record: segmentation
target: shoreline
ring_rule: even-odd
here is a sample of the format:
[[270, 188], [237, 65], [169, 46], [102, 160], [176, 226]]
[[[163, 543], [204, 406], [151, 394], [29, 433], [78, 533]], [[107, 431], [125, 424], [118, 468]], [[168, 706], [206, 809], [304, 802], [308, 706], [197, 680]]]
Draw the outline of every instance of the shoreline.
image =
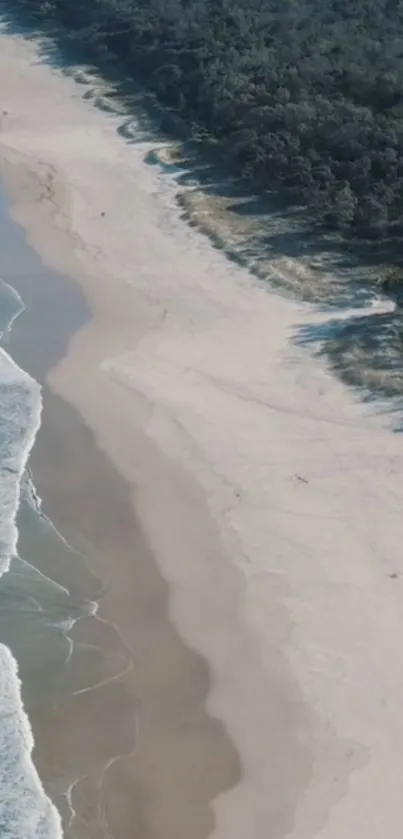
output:
[[[107, 437], [119, 422], [119, 433], [134, 446], [129, 465], [120, 445], [114, 454], [113, 465], [135, 491], [138, 508], [140, 489], [144, 492], [145, 508], [139, 513], [147, 535], [147, 540], [164, 576], [167, 571], [171, 589], [170, 614], [174, 626], [179, 626], [181, 638], [208, 661], [213, 680], [210, 690], [203, 690], [209, 717], [223, 722], [233, 744], [243, 743], [240, 760], [248, 765], [238, 797], [238, 783], [230, 783], [228, 793], [224, 789], [210, 799], [216, 818], [216, 827], [212, 821], [206, 835], [240, 837], [250, 829], [260, 832], [269, 815], [274, 831], [286, 831], [293, 821], [293, 806], [311, 771], [310, 749], [299, 738], [299, 730], [308, 727], [303, 699], [291, 678], [287, 665], [277, 654], [269, 667], [261, 667], [260, 655], [251, 631], [242, 613], [243, 590], [241, 570], [225, 563], [224, 557], [232, 551], [231, 544], [223, 544], [205, 497], [200, 474], [186, 471], [143, 430], [150, 414], [149, 401], [128, 390], [122, 391], [120, 381], [111, 374], [106, 391], [103, 365], [98, 368], [92, 352], [106, 352], [109, 340], [115, 352], [127, 338], [127, 328], [135, 342], [165, 315], [158, 301], [156, 313], [146, 297], [138, 299], [125, 311], [126, 289], [119, 288], [123, 299], [116, 299], [116, 288], [105, 286], [108, 320], [104, 325], [104, 299], [100, 311], [93, 307], [93, 319], [74, 335], [73, 345], [85, 341], [91, 373], [100, 376], [99, 387], [94, 392], [96, 407], [111, 425]], [[65, 196], [58, 189], [56, 172], [37, 159], [32, 169], [27, 161], [7, 148], [1, 167], [4, 181], [13, 198], [23, 195], [25, 201], [13, 203], [12, 216], [27, 230], [29, 242], [56, 271], [64, 264], [72, 277], [78, 280], [94, 306], [94, 298], [91, 294], [94, 277], [84, 274], [71, 246], [76, 241], [64, 224], [54, 226], [54, 209], [61, 206]], [[69, 537], [68, 523], [61, 520], [59, 504], [52, 509], [53, 488], [43, 488], [35, 462], [38, 440], [31, 458], [40, 495], [44, 497], [51, 520]], [[280, 766], [262, 765], [257, 787], [251, 784], [249, 779], [266, 743], [282, 756]], [[273, 601], [276, 610], [275, 635], [281, 637], [287, 633], [283, 609]], [[80, 403], [67, 391], [67, 401], [79, 409], [82, 418], [99, 433], [100, 427], [88, 421]], [[78, 372], [85, 388], [83, 358], [79, 349], [80, 362], [70, 365], [75, 381]], [[53, 378], [59, 366], [47, 377], [55, 398], [66, 393]], [[166, 816], [157, 827], [157, 835], [170, 836]], [[275, 694], [275, 707], [262, 708], [262, 694], [271, 701]], [[181, 813], [181, 801], [187, 798], [179, 786], [176, 815]], [[171, 837], [178, 839], [182, 825], [175, 823], [175, 814]], [[100, 448], [111, 456], [112, 451], [102, 434]], [[158, 530], [148, 519], [150, 510], [157, 513]], [[254, 719], [252, 738], [247, 729], [251, 708]], [[177, 601], [177, 593], [181, 593], [184, 575], [188, 593]], [[192, 567], [188, 571], [182, 562], [193, 553]], [[204, 627], [204, 606], [208, 607], [209, 627]], [[51, 224], [55, 235], [50, 243], [46, 232]], [[112, 406], [116, 398], [120, 414], [115, 418]], [[235, 786], [235, 804], [227, 799]], [[116, 332], [113, 317], [115, 306], [118, 314]], [[71, 364], [68, 352], [60, 364]], [[224, 695], [218, 690], [217, 679], [223, 683]], [[88, 340], [86, 333], [93, 331], [96, 337]], [[284, 722], [278, 731], [278, 713]], [[228, 700], [232, 709], [229, 715], [225, 705]], [[267, 784], [272, 793], [267, 803]], [[97, 333], [100, 323], [101, 327], [100, 344]], [[262, 802], [256, 807], [256, 794]], [[98, 614], [103, 616], [104, 601]], [[183, 828], [187, 839], [187, 820]], [[197, 829], [192, 818], [192, 833]], [[179, 563], [175, 554], [179, 546]], [[35, 216], [35, 228], [30, 224]]]
[[[186, 838], [190, 823], [196, 837], [208, 836], [214, 828], [210, 802], [222, 789], [237, 782], [239, 772], [238, 759], [219, 722], [203, 708], [211, 680], [203, 659], [183, 644], [166, 612], [166, 584], [159, 576], [130, 503], [130, 491], [93, 442], [93, 436], [73, 409], [46, 386], [47, 372], [65, 356], [66, 346], [80, 324], [88, 322], [88, 314], [72, 282], [52, 272], [31, 271], [28, 253], [25, 268], [12, 279], [26, 306], [25, 317], [12, 332], [9, 343], [12, 356], [43, 385], [44, 412], [30, 460], [36, 490], [43, 499], [44, 512], [72, 546], [80, 548], [90, 561], [91, 577], [84, 571], [73, 581], [75, 596], [100, 600], [96, 617], [80, 617], [68, 635], [74, 646], [66, 678], [65, 697], [41, 714], [37, 707], [30, 719], [35, 735], [35, 762], [47, 790], [60, 808], [67, 793], [75, 817], [63, 835], [67, 837], [133, 837], [133, 826], [144, 837], [153, 819], [160, 820], [160, 834]], [[100, 680], [74, 691], [88, 665], [85, 646], [99, 646], [101, 661], [97, 664]], [[72, 579], [56, 565], [51, 579], [72, 586]], [[177, 773], [171, 781], [164, 777], [166, 761], [176, 761]], [[154, 642], [161, 675], [148, 663]], [[49, 316], [54, 321], [37, 352], [38, 334], [49, 326]], [[121, 785], [130, 790], [122, 800], [117, 792]], [[156, 730], [161, 735], [162, 745], [155, 742]], [[188, 731], [184, 741], [181, 732], [183, 724]], [[176, 719], [179, 706], [185, 719]], [[105, 726], [110, 731], [103, 745]], [[152, 792], [153, 806], [146, 805]], [[65, 321], [64, 311], [73, 314]], [[140, 725], [143, 737], [137, 742]], [[49, 311], [41, 314], [43, 303]], [[101, 596], [97, 590], [103, 581]], [[85, 752], [80, 742], [84, 738]]]
[[[4, 347], [4, 336], [8, 334], [22, 307], [22, 302], [15, 290], [1, 280], [0, 299], [2, 321], [0, 361], [1, 399], [1, 447], [0, 470], [1, 492], [0, 553], [0, 610], [1, 632], [0, 655], [1, 668], [0, 681], [0, 745], [3, 757], [0, 769], [0, 817], [4, 836], [21, 835], [30, 830], [33, 836], [41, 834], [48, 839], [61, 839], [62, 832], [59, 814], [47, 796], [33, 760], [34, 743], [31, 728], [21, 694], [21, 675], [19, 663], [6, 641], [13, 636], [11, 611], [20, 609], [18, 594], [13, 599], [13, 582], [18, 591], [17, 550], [19, 530], [17, 521], [21, 504], [21, 484], [40, 423], [42, 404], [39, 384], [27, 372], [19, 367]], [[34, 612], [39, 605], [33, 596], [29, 611]], [[15, 306], [9, 309], [7, 295], [11, 292]], [[21, 799], [25, 799], [26, 805], [21, 808]], [[25, 617], [22, 608], [19, 617]], [[16, 298], [19, 308], [15, 309]], [[7, 609], [10, 613], [7, 621]]]
[[[260, 656], [242, 614], [242, 571], [221, 561], [230, 548], [223, 545], [200, 484], [200, 476], [192, 477], [143, 432], [151, 411], [147, 399], [135, 398], [129, 390], [125, 393], [111, 375], [106, 393], [103, 369], [98, 368], [92, 352], [106, 352], [109, 341], [114, 352], [126, 342], [129, 329], [131, 339], [140, 340], [145, 331], [165, 316], [163, 308], [144, 297], [133, 301], [132, 290], [121, 286], [118, 290], [103, 283], [104, 298], [99, 306], [91, 293], [98, 278], [87, 272], [81, 244], [70, 230], [66, 213], [69, 208], [68, 198], [54, 168], [35, 158], [19, 154], [3, 141], [2, 178], [12, 199], [12, 215], [28, 234], [28, 241], [52, 268], [79, 280], [92, 305], [93, 319], [74, 335], [73, 345], [92, 331], [102, 330], [102, 343], [88, 341], [91, 375], [100, 376], [96, 397], [103, 416], [116, 398], [119, 406], [118, 421], [125, 425], [123, 438], [135, 445], [128, 472], [126, 455], [113, 458], [114, 465], [135, 490], [138, 499], [140, 489], [155, 496], [145, 505], [156, 512], [164, 547], [149, 541], [156, 532], [155, 525], [148, 526], [146, 509], [140, 518], [146, 524], [147, 538], [164, 576], [169, 569], [171, 618], [190, 647], [200, 652], [208, 662], [214, 679], [211, 688], [203, 691], [210, 720], [223, 720], [231, 741], [244, 739], [246, 748], [240, 760], [252, 768], [262, 750], [262, 730], [266, 742], [284, 755], [274, 774], [271, 765], [262, 768], [257, 790], [246, 776], [234, 806], [226, 797], [238, 786], [233, 776], [228, 794], [219, 786], [209, 802], [215, 815], [216, 827], [211, 820], [206, 836], [242, 836], [250, 829], [260, 831], [269, 814], [276, 833], [292, 824], [294, 802], [301, 784], [309, 777], [311, 760], [308, 749], [299, 742], [295, 732], [300, 728], [304, 713], [302, 700], [293, 686], [287, 696], [288, 667], [277, 658], [273, 672], [261, 671]], [[38, 450], [37, 441], [32, 461], [39, 493], [44, 499], [51, 518], [63, 533], [63, 526], [57, 509], [52, 510], [52, 490], [42, 489], [35, 460]], [[181, 814], [183, 803], [192, 807], [192, 796], [186, 796], [179, 786], [171, 835], [177, 839], [182, 828], [187, 839], [188, 829], [175, 821]], [[176, 600], [184, 584], [171, 575], [179, 546], [178, 571], [187, 578], [188, 594]], [[234, 713], [229, 715], [225, 708], [226, 700], [217, 689], [216, 676], [229, 694]], [[271, 695], [274, 687], [276, 697], [275, 706], [267, 711], [262, 705], [262, 694]], [[241, 732], [252, 710], [255, 719], [253, 736]], [[53, 380], [53, 371], [49, 379], [51, 389], [77, 405]], [[157, 835], [170, 836], [166, 818], [157, 827]], [[214, 760], [214, 737], [209, 743], [205, 759]], [[282, 704], [281, 715], [285, 722], [278, 733], [276, 715]], [[81, 362], [77, 368], [73, 362], [74, 378], [85, 370]], [[182, 561], [193, 554], [192, 565], [188, 572]], [[209, 631], [204, 627], [204, 606], [208, 608]], [[272, 794], [267, 808], [267, 782], [272, 787]], [[112, 453], [101, 435], [101, 448]], [[131, 305], [124, 310], [128, 290]], [[207, 747], [199, 743], [201, 759]], [[196, 829], [194, 814], [191, 820], [193, 836]], [[47, 231], [51, 225], [54, 232], [50, 241]], [[89, 426], [88, 419], [79, 406], [80, 413]], [[196, 756], [190, 765], [197, 771]], [[262, 803], [256, 808], [257, 791]], [[182, 743], [185, 749], [191, 730]], [[237, 686], [234, 694], [231, 686], [234, 679]], [[163, 557], [167, 546], [170, 556]], [[182, 747], [179, 735], [176, 747]], [[112, 429], [117, 422], [112, 415]], [[70, 361], [69, 354], [61, 362]]]
[[[401, 808], [399, 769], [402, 760], [400, 696], [401, 664], [390, 643], [402, 623], [401, 597], [400, 512], [403, 501], [399, 469], [403, 452], [399, 438], [386, 428], [385, 418], [359, 403], [320, 363], [289, 344], [294, 329], [309, 325], [314, 313], [307, 307], [279, 297], [228, 262], [180, 220], [173, 186], [144, 163], [147, 142], [127, 146], [118, 135], [119, 117], [95, 112], [72, 80], [36, 61], [35, 45], [3, 34], [0, 72], [13, 78], [5, 94], [9, 115], [1, 133], [3, 173], [14, 199], [14, 214], [46, 262], [78, 280], [90, 304], [94, 319], [75, 334], [65, 358], [49, 376], [51, 390], [76, 408], [115, 468], [131, 487], [130, 522], [135, 514], [170, 589], [169, 614], [181, 637], [208, 661], [212, 681], [202, 691], [209, 713], [222, 720], [242, 763], [242, 778], [214, 800], [213, 839], [261, 839], [262, 834], [297, 839], [355, 837], [358, 831], [373, 839], [397, 832]], [[164, 820], [163, 787], [169, 772], [160, 779], [161, 809], [138, 830], [171, 839]], [[50, 464], [45, 502], [51, 506], [52, 468]], [[160, 640], [150, 648], [158, 655]], [[116, 601], [111, 611], [123, 611]]]

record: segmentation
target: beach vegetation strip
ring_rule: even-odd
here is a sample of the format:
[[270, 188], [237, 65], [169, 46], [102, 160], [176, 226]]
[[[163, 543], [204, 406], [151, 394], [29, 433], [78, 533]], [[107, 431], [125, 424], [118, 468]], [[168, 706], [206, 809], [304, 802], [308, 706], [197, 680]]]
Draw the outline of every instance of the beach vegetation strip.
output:
[[403, 22], [401, 5], [387, 0], [326, 0], [300, 0], [288, 4], [278, 0], [181, 0], [162, 4], [156, 0], [99, 0], [89, 3], [60, 0], [13, 0], [12, 4], [47, 22], [61, 22], [77, 45], [92, 49], [99, 56], [115, 55], [129, 75], [145, 84], [193, 134], [214, 148], [234, 171], [263, 191], [278, 189], [291, 205], [308, 207], [313, 225], [339, 231], [355, 239], [398, 243], [403, 230], [403, 87], [402, 40]]

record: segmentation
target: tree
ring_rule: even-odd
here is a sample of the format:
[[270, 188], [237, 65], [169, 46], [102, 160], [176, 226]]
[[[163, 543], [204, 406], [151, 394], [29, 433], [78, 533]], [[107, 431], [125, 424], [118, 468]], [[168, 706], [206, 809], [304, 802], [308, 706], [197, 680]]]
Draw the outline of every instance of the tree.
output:
[[335, 189], [332, 201], [332, 206], [326, 217], [327, 223], [339, 229], [348, 228], [354, 221], [357, 203], [357, 199], [348, 183], [346, 183]]
[[403, 213], [403, 69], [402, 52], [403, 22], [402, 3], [381, 0], [174, 0], [12, 0], [13, 4], [52, 21], [57, 19], [91, 55], [107, 55], [156, 94], [160, 102], [181, 113], [181, 125], [197, 126], [197, 136], [209, 136], [230, 169], [266, 189], [277, 187], [291, 204], [305, 201], [314, 221], [359, 236], [393, 237], [399, 243]]

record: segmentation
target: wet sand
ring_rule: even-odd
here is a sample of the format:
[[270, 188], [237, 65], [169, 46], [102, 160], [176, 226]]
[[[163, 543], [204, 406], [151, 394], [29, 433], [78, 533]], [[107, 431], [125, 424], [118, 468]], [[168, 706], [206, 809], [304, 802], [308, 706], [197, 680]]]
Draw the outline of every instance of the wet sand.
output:
[[[110, 465], [98, 454], [88, 431], [61, 401], [54, 397], [48, 408], [33, 462], [34, 474], [44, 498], [52, 499], [47, 505], [50, 514], [72, 541], [77, 534], [90, 546], [102, 578], [108, 590], [101, 602], [100, 616], [115, 623], [127, 649], [127, 672], [117, 679], [72, 700], [66, 711], [71, 720], [70, 726], [57, 713], [51, 737], [53, 764], [63, 755], [76, 777], [86, 770], [86, 778], [74, 795], [72, 804], [105, 814], [109, 832], [114, 836], [186, 836], [205, 837], [212, 831], [213, 821], [209, 804], [217, 794], [236, 783], [239, 776], [239, 760], [221, 725], [206, 713], [205, 703], [210, 687], [209, 670], [202, 659], [183, 644], [169, 619], [167, 586], [161, 578], [133, 515], [128, 487], [119, 481]], [[82, 642], [92, 629], [78, 624], [78, 636]], [[111, 640], [106, 632], [103, 642], [106, 656], [111, 649]], [[47, 717], [44, 735], [38, 742], [49, 742], [49, 721]], [[94, 817], [94, 836], [100, 835], [100, 825]], [[87, 765], [83, 767], [83, 735], [85, 743]], [[99, 793], [100, 781], [106, 766], [108, 770]], [[70, 437], [74, 439], [74, 445], [65, 444]]]

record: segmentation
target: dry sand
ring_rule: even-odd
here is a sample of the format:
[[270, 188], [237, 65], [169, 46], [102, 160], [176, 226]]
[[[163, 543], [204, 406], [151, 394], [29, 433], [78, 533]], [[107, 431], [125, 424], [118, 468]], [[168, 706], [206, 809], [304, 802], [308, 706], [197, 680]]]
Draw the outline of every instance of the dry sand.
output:
[[[147, 541], [170, 588], [170, 614], [183, 639], [202, 654], [210, 667], [212, 681], [206, 707], [223, 722], [242, 762], [242, 778], [214, 800], [213, 839], [313, 839], [378, 839], [399, 834], [403, 821], [401, 770], [403, 759], [403, 669], [400, 645], [403, 605], [401, 438], [387, 429], [387, 419], [364, 407], [314, 359], [291, 345], [295, 327], [319, 319], [311, 309], [281, 298], [224, 259], [202, 236], [182, 223], [175, 202], [175, 185], [143, 161], [152, 143], [127, 144], [116, 132], [122, 118], [100, 112], [82, 97], [86, 88], [39, 61], [35, 44], [4, 34], [0, 41], [1, 108], [7, 111], [0, 129], [2, 171], [15, 201], [15, 214], [46, 261], [80, 281], [93, 311], [93, 321], [74, 336], [68, 355], [48, 379], [53, 390], [75, 406], [122, 477], [133, 487], [133, 501]], [[163, 781], [181, 770], [174, 754], [154, 789], [153, 773], [143, 791], [150, 821], [141, 836], [174, 839], [174, 825], [164, 826]], [[116, 779], [115, 792], [131, 796], [130, 773]], [[130, 607], [130, 592], [125, 603], [114, 602], [116, 624]], [[158, 643], [149, 645], [150, 660], [160, 667]], [[187, 837], [198, 836], [189, 816]]]

